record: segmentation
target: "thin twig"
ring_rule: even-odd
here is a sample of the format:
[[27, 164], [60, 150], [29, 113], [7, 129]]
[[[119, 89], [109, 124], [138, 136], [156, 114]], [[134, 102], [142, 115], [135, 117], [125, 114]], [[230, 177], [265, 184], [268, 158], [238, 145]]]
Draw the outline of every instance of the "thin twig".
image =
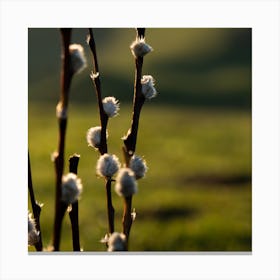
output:
[[96, 91], [96, 95], [98, 103], [99, 113], [101, 125], [101, 139], [99, 149], [100, 154], [102, 155], [106, 153], [107, 153], [107, 141], [106, 134], [108, 119], [108, 117], [104, 110], [102, 100], [101, 87], [100, 76], [97, 58], [96, 47], [93, 35], [92, 29], [90, 27], [89, 30], [89, 38], [88, 43], [92, 53], [93, 57], [93, 62], [94, 68], [93, 75], [94, 73], [94, 78], [92, 78]]
[[61, 90], [60, 105], [62, 109], [66, 112], [63, 117], [58, 117], [59, 130], [59, 134], [58, 151], [54, 156], [56, 179], [56, 186], [55, 209], [54, 230], [53, 243], [53, 247], [54, 251], [59, 251], [60, 238], [61, 234], [62, 221], [64, 214], [63, 212], [65, 208], [61, 200], [61, 181], [63, 173], [64, 167], [64, 159], [65, 141], [67, 124], [67, 111], [69, 92], [70, 87], [73, 74], [71, 70], [70, 63], [71, 63], [70, 58], [69, 48], [71, 37], [71, 33], [72, 29], [68, 28], [61, 29], [62, 45], [62, 60], [61, 83]]
[[40, 218], [41, 208], [40, 204], [36, 201], [34, 192], [33, 187], [31, 170], [31, 166], [29, 152], [28, 153], [28, 186], [31, 204], [32, 206], [33, 215], [35, 220], [35, 224], [36, 230], [39, 234], [39, 239], [37, 243], [35, 245], [36, 250], [38, 251], [42, 251], [43, 247], [42, 241], [42, 237], [40, 225]]
[[[137, 138], [139, 123], [140, 115], [142, 107], [145, 101], [145, 97], [142, 93], [142, 88], [141, 81], [142, 75], [143, 57], [135, 57], [135, 74], [134, 89], [133, 110], [133, 114], [132, 118], [131, 127], [128, 132], [124, 140], [124, 144], [123, 149], [126, 166], [129, 166], [130, 158], [134, 155], [136, 148]], [[133, 220], [131, 214], [132, 200], [132, 196], [124, 198], [123, 226], [123, 232], [126, 236], [127, 242], [127, 247], [128, 245], [129, 235]], [[137, 28], [136, 36], [140, 38], [144, 38], [145, 34], [145, 28]]]
[[[80, 245], [79, 230], [78, 207], [79, 209], [78, 201], [77, 201], [73, 203], [72, 204], [72, 208], [70, 212], [69, 213], [71, 224], [72, 233], [72, 237], [73, 251], [80, 251]], [[78, 165], [80, 157], [79, 155], [75, 154], [69, 158], [69, 172], [76, 174], [77, 174]]]
[[123, 232], [126, 236], [127, 244], [128, 246], [128, 243], [130, 231], [133, 221], [131, 213], [132, 203], [132, 196], [128, 196], [130, 197], [124, 197], [124, 202], [123, 217], [122, 221], [123, 225]]
[[[102, 155], [108, 152], [107, 142], [107, 138], [106, 134], [108, 121], [108, 115], [105, 113], [102, 101], [101, 86], [99, 69], [98, 65], [96, 47], [94, 38], [93, 33], [91, 27], [89, 30], [88, 43], [93, 56], [93, 64], [94, 68], [92, 78], [95, 87], [96, 95], [98, 103], [99, 113], [101, 125], [101, 137], [100, 144], [98, 148], [101, 155]], [[114, 213], [115, 211], [112, 203], [111, 186], [111, 178], [106, 178], [106, 184], [105, 182], [106, 188], [107, 208], [107, 212], [109, 228], [109, 233], [114, 233]]]
[[[142, 93], [142, 88], [141, 81], [142, 75], [143, 57], [139, 57], [135, 58], [135, 74], [134, 89], [133, 110], [133, 114], [132, 118], [131, 127], [128, 133], [124, 139], [124, 146], [123, 148], [125, 160], [127, 167], [129, 164], [130, 158], [132, 157], [135, 152], [136, 148], [137, 138], [139, 123], [140, 115], [142, 107], [145, 101], [145, 97]], [[137, 36], [140, 37], [144, 37], [145, 32], [145, 28], [138, 28], [137, 31]]]
[[130, 159], [133, 155], [135, 152], [136, 148], [137, 138], [139, 123], [140, 115], [142, 107], [145, 101], [145, 97], [143, 95], [141, 91], [142, 87], [141, 85], [142, 69], [143, 61], [143, 57], [140, 57], [135, 59], [135, 63], [136, 69], [135, 73], [134, 94], [133, 109], [133, 113], [131, 127], [127, 135], [124, 139], [124, 148], [126, 165], [128, 166], [129, 164]]
[[140, 38], [144, 38], [145, 36], [145, 28], [137, 28], [137, 36]]
[[112, 182], [111, 178], [107, 178], [109, 179], [106, 179], [106, 186], [107, 204], [108, 222], [109, 229], [109, 233], [113, 233], [114, 231], [114, 215], [115, 211], [112, 203], [111, 186], [111, 182]]

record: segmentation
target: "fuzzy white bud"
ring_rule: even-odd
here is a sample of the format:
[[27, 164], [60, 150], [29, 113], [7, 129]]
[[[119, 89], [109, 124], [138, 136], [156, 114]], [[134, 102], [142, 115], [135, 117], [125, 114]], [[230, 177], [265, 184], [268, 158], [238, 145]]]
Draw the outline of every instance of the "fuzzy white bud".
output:
[[[99, 126], [95, 126], [97, 127], [93, 127], [89, 129], [88, 129], [86, 137], [89, 146], [90, 146], [94, 148], [98, 149], [99, 146], [101, 142], [101, 127]], [[106, 138], [108, 138], [108, 133], [106, 130]]]
[[108, 251], [125, 251], [126, 249], [126, 236], [122, 233], [115, 232], [111, 234], [108, 239]]
[[106, 177], [112, 177], [119, 169], [121, 165], [119, 159], [114, 155], [105, 154], [100, 156], [97, 162], [96, 171], [99, 176]]
[[141, 37], [142, 38], [137, 37], [135, 41], [130, 45], [130, 48], [132, 53], [135, 58], [140, 57], [142, 57], [152, 51], [153, 51], [153, 48], [146, 43], [145, 42], [145, 38]]
[[141, 158], [141, 157], [135, 155], [131, 158], [129, 166], [134, 173], [137, 180], [138, 179], [143, 178], [145, 175], [147, 171], [147, 168], [146, 161]]
[[67, 204], [71, 204], [77, 201], [78, 200], [83, 188], [81, 181], [81, 179], [77, 177], [77, 175], [73, 173], [67, 173], [69, 174], [63, 176], [62, 179], [61, 199], [61, 200]]
[[119, 105], [119, 101], [114, 97], [107, 97], [103, 99], [102, 104], [103, 102], [103, 107], [105, 112], [108, 116], [109, 117], [115, 117], [117, 115], [120, 108]]
[[30, 246], [34, 246], [37, 242], [38, 244], [39, 238], [39, 233], [36, 229], [35, 221], [32, 217], [32, 215], [30, 212], [28, 215], [28, 245]]
[[86, 68], [87, 64], [87, 63], [83, 47], [79, 44], [71, 44], [69, 47], [70, 57], [71, 63], [71, 67], [74, 74], [77, 73], [79, 73]]
[[144, 75], [141, 80], [142, 88], [142, 93], [145, 97], [146, 99], [150, 99], [155, 97], [157, 94], [157, 92], [154, 86], [155, 85], [155, 81], [153, 77], [150, 75]]
[[133, 172], [130, 168], [121, 168], [118, 173], [116, 179], [115, 189], [116, 193], [120, 196], [127, 197], [131, 196], [137, 192], [138, 191], [137, 184], [134, 173]]

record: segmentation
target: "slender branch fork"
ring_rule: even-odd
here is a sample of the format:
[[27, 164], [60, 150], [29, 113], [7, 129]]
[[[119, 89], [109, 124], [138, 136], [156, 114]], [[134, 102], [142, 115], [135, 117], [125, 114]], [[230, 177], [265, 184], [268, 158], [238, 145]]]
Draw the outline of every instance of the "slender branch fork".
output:
[[[100, 144], [98, 148], [101, 155], [102, 155], [108, 152], [106, 134], [108, 121], [108, 117], [104, 110], [102, 101], [101, 86], [99, 70], [97, 56], [96, 47], [92, 29], [90, 27], [89, 29], [88, 44], [92, 53], [93, 59], [93, 63], [94, 69], [91, 77], [95, 87], [96, 95], [98, 103], [99, 113], [101, 125], [101, 139]], [[115, 211], [112, 203], [111, 186], [112, 178], [106, 178], [106, 184], [105, 182], [106, 187], [107, 209], [108, 221], [109, 233], [114, 233], [114, 215]]]
[[37, 232], [39, 232], [39, 240], [35, 245], [36, 250], [38, 251], [42, 251], [43, 247], [42, 240], [42, 236], [40, 226], [40, 218], [41, 208], [40, 204], [38, 204], [35, 198], [35, 194], [34, 193], [32, 179], [31, 166], [29, 152], [28, 153], [28, 186], [31, 204], [32, 205], [32, 209], [35, 221], [35, 224]]
[[61, 183], [64, 167], [64, 158], [65, 142], [67, 123], [67, 112], [69, 92], [70, 87], [73, 74], [70, 65], [71, 61], [70, 60], [69, 44], [70, 45], [72, 29], [70, 28], [61, 28], [62, 48], [62, 60], [61, 83], [61, 93], [60, 104], [61, 108], [65, 113], [65, 117], [58, 117], [59, 133], [58, 147], [58, 151], [54, 155], [56, 179], [55, 206], [54, 230], [53, 239], [53, 247], [54, 251], [59, 251], [59, 247], [61, 234], [62, 220], [64, 215], [67, 208], [61, 201]]
[[[123, 141], [124, 143], [123, 150], [126, 166], [129, 166], [130, 158], [134, 155], [136, 148], [137, 138], [139, 123], [140, 115], [142, 107], [145, 101], [145, 97], [142, 93], [142, 87], [141, 83], [143, 62], [143, 57], [136, 57], [135, 60], [135, 73], [134, 90], [133, 109], [133, 113], [131, 127], [129, 131]], [[128, 242], [131, 226], [133, 221], [131, 213], [132, 201], [132, 196], [124, 198], [123, 226], [123, 232], [126, 236]], [[137, 28], [136, 36], [139, 38], [144, 38], [145, 34], [145, 28]]]
[[[143, 61], [143, 57], [138, 57], [136, 58], [135, 59], [135, 73], [134, 90], [133, 109], [133, 113], [131, 127], [127, 135], [124, 139], [124, 145], [123, 149], [126, 163], [126, 165], [129, 165], [130, 158], [132, 157], [135, 152], [136, 148], [138, 129], [141, 110], [143, 105], [145, 101], [145, 97], [142, 93], [142, 87], [141, 83], [142, 73]], [[141, 38], [145, 36], [145, 28], [138, 28], [137, 31], [137, 37]]]

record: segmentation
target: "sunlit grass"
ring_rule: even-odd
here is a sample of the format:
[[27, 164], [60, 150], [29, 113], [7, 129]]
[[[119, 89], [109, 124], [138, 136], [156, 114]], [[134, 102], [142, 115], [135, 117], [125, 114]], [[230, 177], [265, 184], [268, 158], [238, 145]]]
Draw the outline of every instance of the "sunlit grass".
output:
[[[131, 230], [130, 251], [251, 251], [251, 114], [244, 111], [190, 109], [186, 107], [155, 106], [152, 100], [144, 106], [140, 124], [136, 154], [144, 156], [147, 161], [149, 169], [146, 178], [139, 181], [139, 191], [133, 200], [133, 205], [136, 209], [137, 216]], [[96, 177], [95, 168], [98, 153], [87, 145], [85, 138], [87, 129], [99, 124], [96, 104], [90, 105], [70, 104], [66, 143], [66, 158], [75, 152], [81, 155], [78, 173], [85, 185], [79, 208], [81, 245], [85, 251], [105, 251], [105, 246], [99, 242], [107, 231], [107, 224], [104, 182]], [[57, 148], [57, 121], [55, 115], [55, 104], [44, 104], [32, 102], [29, 106], [29, 144], [34, 188], [37, 200], [44, 203], [41, 216], [43, 241], [45, 247], [51, 242], [54, 213], [54, 189], [55, 179], [54, 167], [51, 161], [51, 154]], [[123, 104], [119, 116], [109, 121], [109, 153], [114, 153], [121, 159], [122, 136], [126, 133], [130, 123], [131, 108]], [[68, 216], [64, 221], [62, 233], [61, 250], [71, 251], [71, 234]], [[113, 191], [113, 201], [116, 211], [116, 230], [121, 231], [122, 200]]]

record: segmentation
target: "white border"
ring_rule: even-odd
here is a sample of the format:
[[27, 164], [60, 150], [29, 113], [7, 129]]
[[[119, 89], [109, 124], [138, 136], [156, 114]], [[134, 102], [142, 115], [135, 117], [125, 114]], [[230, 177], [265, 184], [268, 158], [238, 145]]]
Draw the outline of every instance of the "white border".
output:
[[[0, 279], [150, 279], [213, 279], [217, 280], [236, 279], [280, 279], [279, 265], [280, 261], [279, 254], [279, 221], [279, 169], [279, 49], [279, 1], [268, 0], [220, 1], [117, 1], [8, 1], [1, 1], [1, 82], [0, 118], [1, 122], [1, 194], [0, 212], [1, 216]], [[110, 256], [96, 255], [74, 256], [69, 255], [49, 256], [28, 256], [26, 250], [27, 239], [24, 233], [26, 229], [26, 194], [27, 116], [27, 27], [79, 27], [130, 27], [134, 26], [157, 27], [253, 27], [253, 255], [136, 255]]]

